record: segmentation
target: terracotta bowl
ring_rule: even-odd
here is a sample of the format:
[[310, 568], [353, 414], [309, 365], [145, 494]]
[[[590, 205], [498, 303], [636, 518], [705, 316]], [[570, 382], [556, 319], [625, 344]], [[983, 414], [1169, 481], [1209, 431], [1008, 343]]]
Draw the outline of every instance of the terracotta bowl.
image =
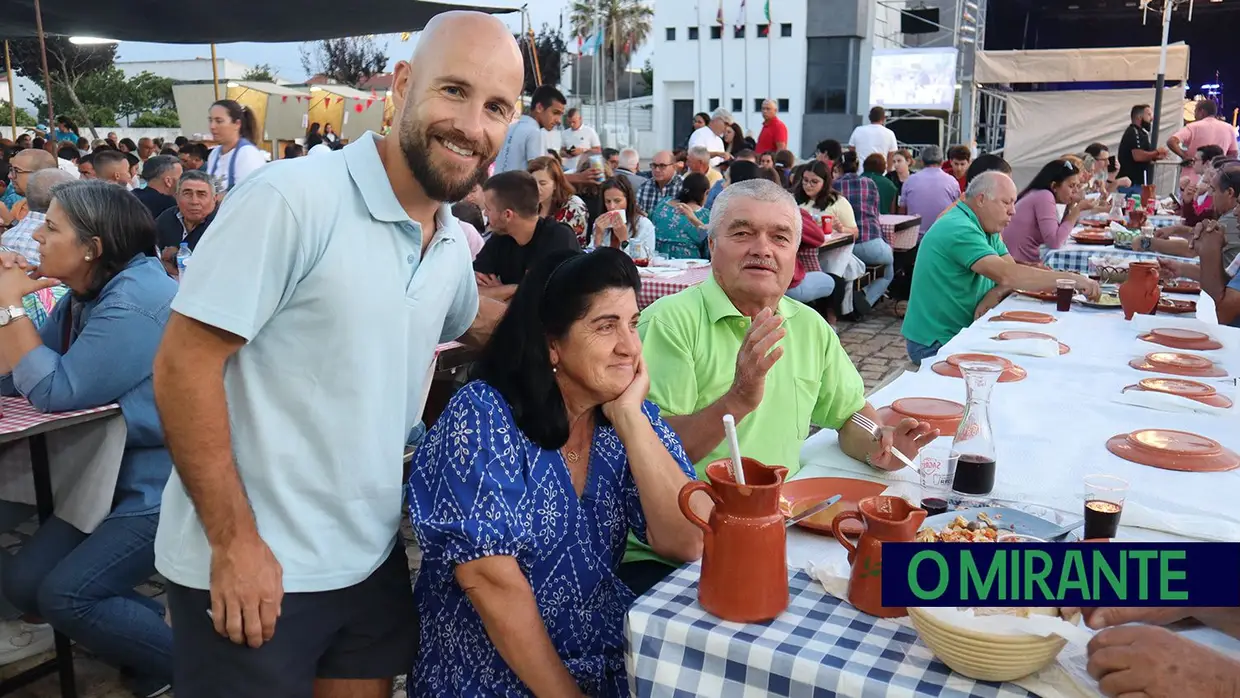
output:
[[1165, 393], [1175, 395], [1200, 402], [1212, 406], [1227, 409], [1233, 407], [1233, 401], [1226, 396], [1219, 394], [1214, 387], [1194, 381], [1182, 379], [1154, 378], [1141, 379], [1138, 384], [1127, 386], [1123, 391], [1134, 390]]
[[1173, 314], [1182, 314], [1195, 313], [1197, 310], [1197, 302], [1189, 300], [1178, 300], [1162, 297], [1159, 301], [1157, 307], [1158, 312]]
[[1188, 432], [1163, 429], [1145, 429], [1113, 436], [1106, 444], [1109, 451], [1125, 460], [1168, 470], [1194, 472], [1218, 472], [1231, 470], [1240, 467], [1240, 456], [1212, 439]]
[[927, 423], [939, 430], [940, 435], [950, 435], [956, 433], [964, 413], [964, 406], [956, 402], [943, 399], [923, 397], [909, 397], [895, 400], [890, 406], [881, 408], [877, 411], [884, 424], [893, 426], [904, 418], [913, 418]]
[[1175, 281], [1162, 283], [1162, 288], [1164, 292], [1191, 294], [1199, 294], [1202, 290], [1199, 282], [1184, 279]]
[[1049, 324], [1057, 321], [1054, 317], [1045, 313], [1029, 311], [1006, 311], [990, 318], [991, 321], [1024, 322], [1038, 324]]
[[1004, 358], [988, 354], [976, 353], [951, 354], [945, 361], [934, 363], [931, 369], [937, 374], [949, 377], [964, 378], [959, 366], [961, 362], [979, 361], [999, 364], [1003, 366], [1004, 370], [1000, 377], [999, 382], [1017, 382], [1027, 377], [1027, 371], [1021, 367]]
[[[993, 337], [993, 339], [1000, 340], [1029, 339], [1042, 339], [1057, 340], [1054, 336], [1048, 334], [1029, 331], [1005, 331]], [[1060, 355], [1066, 354], [1070, 352], [1070, 347], [1059, 341], [1059, 351]]]
[[1178, 349], [1200, 350], [1198, 351], [1222, 349], [1223, 345], [1206, 333], [1178, 328], [1155, 328], [1148, 333], [1138, 336], [1142, 340]]
[[1226, 371], [1218, 367], [1210, 360], [1200, 356], [1175, 352], [1153, 352], [1140, 359], [1134, 359], [1129, 362], [1130, 366], [1139, 370], [1176, 375], [1199, 377], [1223, 377], [1227, 375]]

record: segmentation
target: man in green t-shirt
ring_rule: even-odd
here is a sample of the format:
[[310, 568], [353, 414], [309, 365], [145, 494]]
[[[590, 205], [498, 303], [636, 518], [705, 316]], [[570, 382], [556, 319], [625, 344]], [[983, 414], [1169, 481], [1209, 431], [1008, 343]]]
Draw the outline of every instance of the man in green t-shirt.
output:
[[999, 236], [1015, 212], [1017, 189], [1008, 174], [992, 170], [978, 176], [967, 187], [964, 198], [941, 216], [926, 233], [919, 245], [908, 307], [902, 329], [910, 359], [917, 363], [932, 356], [964, 328], [993, 308], [1013, 290], [1054, 291], [1058, 279], [1070, 279], [1076, 282], [1077, 290], [1096, 300], [1100, 290], [1097, 282], [1077, 274], [1047, 270], [1016, 263]]
[[[713, 206], [708, 236], [712, 257], [712, 277], [697, 286], [659, 300], [643, 311], [638, 329], [643, 341], [643, 355], [651, 381], [649, 396], [678, 434], [701, 479], [706, 465], [727, 455], [722, 419], [726, 413], [735, 416], [741, 453], [764, 463], [787, 467], [790, 476], [800, 470], [799, 452], [812, 424], [838, 431], [842, 452], [881, 470], [894, 470], [903, 466], [891, 453], [892, 446], [911, 457], [939, 434], [929, 425], [910, 418], [884, 428], [879, 440], [848, 420], [857, 411], [879, 423], [877, 412], [865, 400], [862, 380], [827, 322], [812, 309], [785, 296], [792, 277], [801, 236], [801, 215], [791, 194], [767, 180], [751, 180], [726, 187]], [[639, 595], [672, 570], [633, 538], [620, 577]]]

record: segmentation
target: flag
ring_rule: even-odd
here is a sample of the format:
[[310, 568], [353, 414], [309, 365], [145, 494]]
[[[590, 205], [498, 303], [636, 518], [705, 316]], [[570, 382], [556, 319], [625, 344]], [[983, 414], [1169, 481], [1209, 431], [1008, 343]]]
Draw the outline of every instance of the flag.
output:
[[603, 32], [601, 28], [600, 30], [590, 37], [584, 44], [581, 52], [587, 55], [592, 55], [596, 52], [602, 49], [604, 40]]
[[578, 51], [577, 51], [579, 55], [583, 53], [584, 38], [581, 34], [577, 34], [577, 47]]
[[716, 18], [716, 24], [721, 26], [725, 24], [723, 10], [723, 1], [721, 0], [719, 2]]
[[412, 37], [412, 32], [401, 32], [399, 36], [401, 42], [406, 42]]
[[735, 27], [737, 31], [743, 30], [746, 24], [746, 0], [741, 0], [740, 10]]
[[764, 9], [765, 20], [768, 25], [771, 21], [770, 8], [770, 0], [765, 0]]

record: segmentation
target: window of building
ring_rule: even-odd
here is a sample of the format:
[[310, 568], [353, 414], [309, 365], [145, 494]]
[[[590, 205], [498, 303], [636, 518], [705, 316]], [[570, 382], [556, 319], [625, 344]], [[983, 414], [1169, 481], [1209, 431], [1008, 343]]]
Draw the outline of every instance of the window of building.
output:
[[665, 31], [666, 31], [666, 41], [675, 41], [676, 37], [676, 27], [667, 27]]
[[699, 27], [688, 27], [688, 40], [694, 40], [694, 41], [699, 39]]
[[777, 107], [779, 112], [783, 113], [788, 112], [790, 108], [790, 104], [788, 98], [779, 98], [777, 101]]
[[761, 112], [763, 103], [765, 100], [765, 98], [755, 98], [753, 104], [753, 112]]
[[722, 27], [717, 25], [710, 27], [710, 37], [712, 40], [717, 39], [721, 39], [722, 33]]
[[792, 37], [792, 23], [781, 23], [780, 28], [780, 37]]
[[760, 38], [765, 38], [769, 36], [770, 26], [769, 24], [758, 24], [757, 27], [757, 36]]
[[851, 103], [855, 100], [856, 82], [855, 75], [859, 59], [859, 39], [841, 37], [837, 38], [811, 38], [807, 40], [806, 104], [805, 111], [809, 113], [849, 113]]
[[711, 98], [708, 102], [708, 111], [712, 112], [720, 107], [720, 99], [716, 98]]
[[739, 98], [733, 98], [732, 103], [731, 110], [735, 113], [740, 113], [743, 108], [743, 99]]
[[745, 38], [746, 31], [746, 27], [743, 25], [741, 26], [734, 27], [734, 38], [739, 39]]

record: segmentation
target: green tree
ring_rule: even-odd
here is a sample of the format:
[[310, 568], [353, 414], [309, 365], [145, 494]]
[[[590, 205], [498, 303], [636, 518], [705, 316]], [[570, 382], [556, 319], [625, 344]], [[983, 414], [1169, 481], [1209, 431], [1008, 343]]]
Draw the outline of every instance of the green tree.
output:
[[276, 80], [276, 71], [274, 67], [269, 64], [263, 63], [249, 68], [243, 75], [241, 79], [244, 81], [261, 82], [267, 82], [274, 83]]
[[144, 112], [133, 119], [130, 125], [136, 128], [175, 128], [180, 127], [179, 116], [175, 109], [162, 109], [152, 112]]
[[[112, 67], [115, 60], [116, 44], [79, 45], [71, 43], [68, 36], [49, 36], [45, 37], [49, 76], [53, 86], [52, 95], [59, 110], [90, 129], [93, 137], [97, 138], [98, 134], [94, 126], [111, 124], [98, 124], [95, 120], [100, 115], [97, 109], [88, 108], [80, 98], [77, 91], [83, 80], [93, 74]], [[43, 77], [40, 46], [37, 37], [9, 40], [13, 67], [16, 73], [32, 80], [47, 90]], [[45, 116], [47, 112], [45, 102], [40, 112]], [[64, 101], [57, 99], [58, 93], [63, 95]]]
[[388, 56], [371, 35], [306, 42], [300, 49], [302, 67], [309, 75], [322, 75], [344, 85], [357, 88], [369, 78], [384, 71], [388, 62]]
[[538, 58], [539, 72], [542, 78], [540, 83], [535, 75], [529, 35], [516, 35], [524, 60], [524, 92], [531, 93], [541, 84], [558, 85], [561, 80], [563, 68], [562, 59], [568, 48], [561, 34], [545, 23], [533, 40], [533, 48]]
[[648, 58], [645, 62], [643, 68], [640, 73], [645, 86], [645, 96], [651, 95], [653, 92], [654, 80], [654, 70], [650, 59]]
[[[0, 128], [8, 128], [13, 122], [13, 108], [8, 102], [0, 102]], [[36, 122], [35, 118], [22, 108], [16, 108], [16, 124], [19, 126], [35, 126]]]
[[[604, 32], [604, 41], [602, 53], [604, 63], [604, 80], [607, 92], [612, 93], [612, 64], [621, 72], [628, 68], [633, 55], [648, 37], [651, 30], [654, 11], [645, 0], [573, 0], [570, 12], [570, 27], [574, 34], [588, 39], [596, 33], [596, 19], [600, 21]], [[596, 13], [596, 7], [602, 11]]]
[[[121, 70], [113, 66], [82, 76], [75, 91], [82, 108], [67, 110], [62, 107], [58, 113], [68, 116], [80, 125], [107, 126], [116, 126], [122, 117], [129, 125], [139, 114], [175, 109], [171, 79], [157, 76], [148, 71], [127, 79]], [[60, 105], [69, 104], [68, 93], [65, 87], [54, 81], [53, 94], [54, 104]], [[47, 112], [45, 99], [31, 98], [38, 108], [40, 118], [47, 119]]]

